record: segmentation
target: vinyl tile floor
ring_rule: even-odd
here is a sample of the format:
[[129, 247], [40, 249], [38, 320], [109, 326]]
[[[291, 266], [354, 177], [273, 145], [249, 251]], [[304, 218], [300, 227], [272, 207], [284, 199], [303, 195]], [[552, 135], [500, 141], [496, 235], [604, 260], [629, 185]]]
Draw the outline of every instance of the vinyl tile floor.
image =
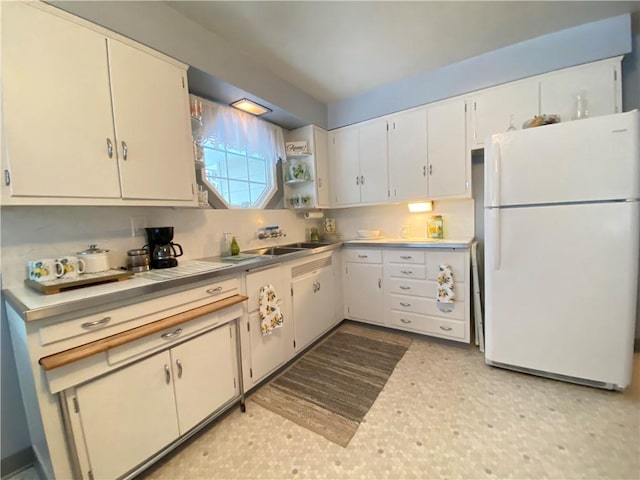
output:
[[145, 479], [530, 479], [640, 479], [640, 353], [634, 357], [634, 383], [623, 393], [606, 391], [489, 367], [477, 347], [465, 348], [421, 338], [415, 338], [348, 446], [344, 448], [259, 406], [248, 397], [244, 414], [236, 407], [183, 447], [140, 476]]

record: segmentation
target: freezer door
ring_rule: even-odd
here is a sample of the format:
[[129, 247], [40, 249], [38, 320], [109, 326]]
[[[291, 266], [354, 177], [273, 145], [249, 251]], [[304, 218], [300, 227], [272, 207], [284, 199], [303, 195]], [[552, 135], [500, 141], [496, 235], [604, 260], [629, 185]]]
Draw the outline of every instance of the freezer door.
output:
[[631, 377], [635, 323], [638, 269], [640, 208], [638, 201], [628, 203], [495, 209], [485, 209], [485, 311], [486, 359], [489, 364], [498, 363], [626, 387]]
[[640, 148], [639, 111], [537, 127], [493, 136], [485, 142], [485, 206], [520, 205], [640, 198]]

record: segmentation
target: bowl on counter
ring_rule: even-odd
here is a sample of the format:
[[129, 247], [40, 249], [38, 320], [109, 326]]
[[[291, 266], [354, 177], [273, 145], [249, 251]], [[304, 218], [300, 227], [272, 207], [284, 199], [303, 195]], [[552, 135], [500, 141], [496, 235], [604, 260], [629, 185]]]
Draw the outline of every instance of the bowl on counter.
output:
[[375, 239], [380, 237], [380, 230], [358, 230], [357, 233], [357, 237], [360, 239]]

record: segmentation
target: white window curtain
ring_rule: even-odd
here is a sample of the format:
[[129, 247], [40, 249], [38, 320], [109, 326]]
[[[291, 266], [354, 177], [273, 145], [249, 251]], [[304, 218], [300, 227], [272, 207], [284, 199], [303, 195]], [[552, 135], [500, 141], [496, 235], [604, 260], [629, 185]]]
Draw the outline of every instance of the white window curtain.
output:
[[201, 144], [209, 143], [213, 147], [246, 152], [250, 155], [259, 156], [266, 159], [271, 159], [275, 163], [280, 158], [285, 158], [285, 151], [283, 131], [280, 127], [233, 108], [226, 106], [192, 95], [192, 99], [196, 99], [202, 103], [202, 122], [203, 126], [200, 132], [202, 138], [200, 140]]

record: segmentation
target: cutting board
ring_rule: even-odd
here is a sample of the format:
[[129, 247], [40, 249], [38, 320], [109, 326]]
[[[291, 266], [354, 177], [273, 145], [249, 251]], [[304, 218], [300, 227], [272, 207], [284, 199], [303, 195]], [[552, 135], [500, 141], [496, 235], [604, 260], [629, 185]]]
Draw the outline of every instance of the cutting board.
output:
[[72, 289], [85, 287], [108, 282], [127, 280], [134, 273], [123, 270], [109, 270], [107, 271], [81, 275], [72, 279], [59, 279], [41, 282], [37, 282], [29, 279], [25, 279], [25, 285], [44, 294], [53, 294]]

